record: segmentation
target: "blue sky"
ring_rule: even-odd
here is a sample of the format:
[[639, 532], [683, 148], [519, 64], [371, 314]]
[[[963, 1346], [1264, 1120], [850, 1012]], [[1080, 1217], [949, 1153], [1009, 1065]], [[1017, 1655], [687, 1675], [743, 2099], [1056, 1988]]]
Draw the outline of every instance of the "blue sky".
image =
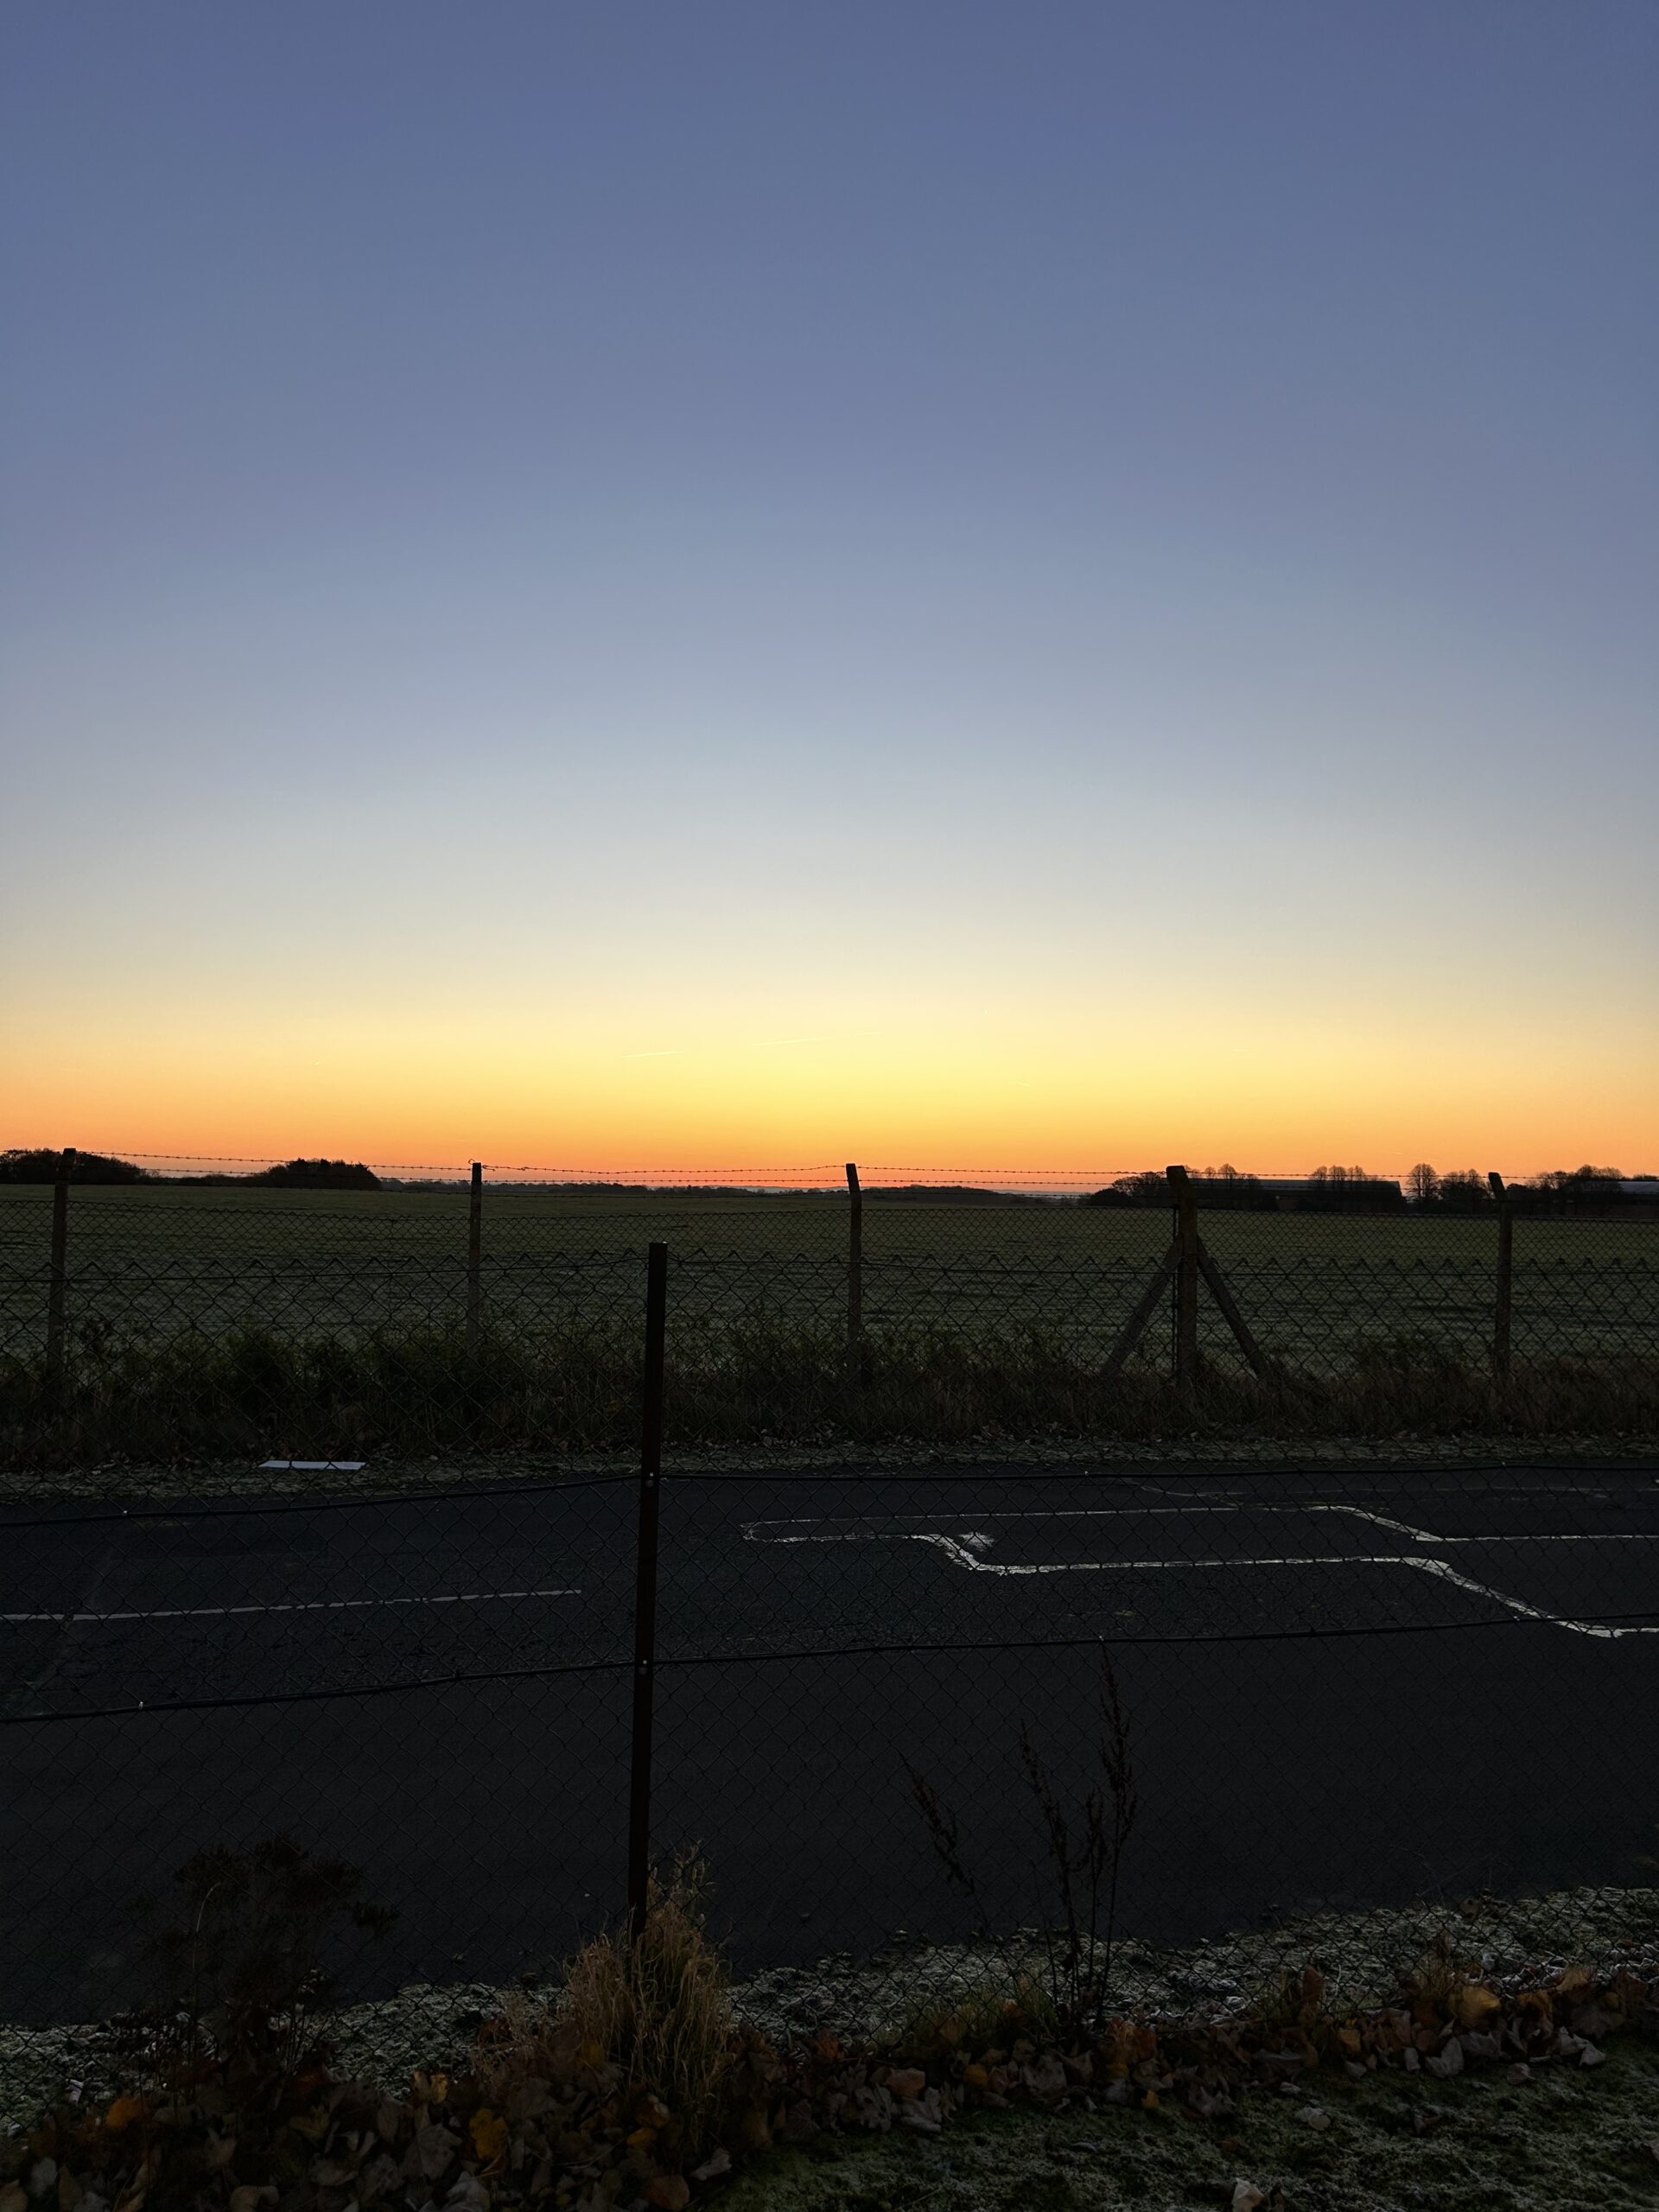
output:
[[[1035, 1160], [1099, 1145], [1412, 1158], [1489, 1135], [1510, 1166], [1638, 1147], [1659, 1107], [1656, 694], [1659, 15], [1648, 4], [629, 6], [54, 4], [13, 7], [0, 35], [0, 241], [10, 309], [0, 561], [8, 787], [0, 986], [29, 1126], [354, 1148], [738, 1140], [817, 1157], [817, 1140], [1014, 1143]], [[753, 1050], [793, 1034], [822, 1039], [779, 1088], [754, 1077]]]

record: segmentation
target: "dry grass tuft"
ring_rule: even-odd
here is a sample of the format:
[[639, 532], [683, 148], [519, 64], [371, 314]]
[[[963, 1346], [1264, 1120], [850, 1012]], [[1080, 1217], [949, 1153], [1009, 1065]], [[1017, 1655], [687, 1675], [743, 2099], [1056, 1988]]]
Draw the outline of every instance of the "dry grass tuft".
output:
[[575, 2031], [581, 2045], [597, 2044], [607, 2060], [622, 2065], [630, 2083], [650, 2091], [666, 2103], [696, 2149], [715, 2140], [727, 2108], [738, 2049], [727, 1962], [707, 1934], [705, 1908], [709, 1883], [708, 1867], [694, 1853], [677, 1859], [664, 1882], [652, 1876], [644, 1930], [636, 1940], [624, 1929], [585, 1945], [572, 1962], [559, 2012], [559, 2023]]

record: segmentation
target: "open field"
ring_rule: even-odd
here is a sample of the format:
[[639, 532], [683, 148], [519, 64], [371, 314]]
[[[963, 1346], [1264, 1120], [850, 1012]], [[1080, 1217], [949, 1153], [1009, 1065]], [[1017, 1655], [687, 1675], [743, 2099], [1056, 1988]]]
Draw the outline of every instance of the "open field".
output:
[[[1169, 1419], [1170, 1319], [1164, 1298], [1115, 1386], [1100, 1373], [1170, 1241], [1166, 1212], [1028, 1202], [870, 1197], [862, 1215], [861, 1354], [849, 1365], [849, 1208], [845, 1195], [772, 1199], [733, 1192], [485, 1192], [474, 1327], [468, 1336], [467, 1199], [464, 1192], [353, 1193], [74, 1187], [63, 1281], [61, 1419], [79, 1408], [79, 1451], [167, 1450], [169, 1420], [181, 1450], [259, 1441], [298, 1452], [362, 1446], [609, 1441], [630, 1425], [645, 1246], [662, 1238], [671, 1249], [671, 1420], [683, 1436], [813, 1435], [833, 1425], [871, 1433], [1149, 1433]], [[1490, 1426], [1498, 1237], [1492, 1218], [1218, 1212], [1201, 1216], [1202, 1236], [1276, 1379], [1265, 1392], [1207, 1289], [1199, 1296], [1198, 1330], [1212, 1419], [1268, 1425]], [[1649, 1421], [1659, 1395], [1659, 1223], [1522, 1218], [1516, 1224], [1507, 1416], [1522, 1427], [1618, 1433]], [[49, 1190], [0, 1189], [0, 1378], [10, 1434], [39, 1436], [51, 1278]]]

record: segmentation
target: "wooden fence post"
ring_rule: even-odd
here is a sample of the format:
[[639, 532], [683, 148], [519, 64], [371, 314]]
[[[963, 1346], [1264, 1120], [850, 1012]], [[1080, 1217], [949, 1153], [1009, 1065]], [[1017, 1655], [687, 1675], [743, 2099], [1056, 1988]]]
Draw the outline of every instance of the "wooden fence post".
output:
[[1498, 1240], [1492, 1341], [1492, 1366], [1494, 1379], [1500, 1388], [1508, 1384], [1510, 1369], [1513, 1260], [1513, 1209], [1502, 1175], [1491, 1171], [1487, 1179], [1498, 1209]]
[[467, 1267], [466, 1341], [468, 1357], [476, 1357], [479, 1347], [481, 1326], [481, 1228], [482, 1171], [480, 1162], [471, 1162]]
[[845, 1169], [849, 1201], [848, 1294], [846, 1334], [846, 1372], [849, 1391], [857, 1392], [862, 1378], [862, 1236], [861, 1192], [856, 1163], [848, 1161]]
[[45, 1375], [48, 1396], [54, 1404], [60, 1395], [64, 1372], [66, 1337], [67, 1211], [70, 1179], [77, 1155], [75, 1147], [65, 1147], [60, 1153], [54, 1185], [45, 1354]]
[[1200, 1261], [1196, 1195], [1184, 1166], [1171, 1166], [1166, 1170], [1176, 1215], [1176, 1237], [1179, 1249], [1175, 1277], [1174, 1378], [1179, 1395], [1188, 1402], [1196, 1395], [1198, 1376], [1198, 1294]]
[[638, 1494], [632, 1711], [627, 1847], [627, 1897], [631, 1939], [637, 1942], [645, 1931], [649, 1901], [652, 1759], [668, 1249], [663, 1242], [648, 1244], [640, 1481]]

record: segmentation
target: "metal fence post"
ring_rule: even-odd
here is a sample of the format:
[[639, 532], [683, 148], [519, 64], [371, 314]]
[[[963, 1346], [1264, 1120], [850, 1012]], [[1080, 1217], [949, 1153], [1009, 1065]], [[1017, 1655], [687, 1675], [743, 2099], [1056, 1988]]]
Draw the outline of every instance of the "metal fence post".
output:
[[846, 1363], [848, 1389], [855, 1393], [861, 1385], [862, 1368], [862, 1235], [861, 1192], [856, 1164], [849, 1160], [845, 1168], [849, 1199], [849, 1257]]
[[1174, 1289], [1174, 1378], [1178, 1394], [1188, 1402], [1195, 1396], [1198, 1377], [1198, 1290], [1200, 1259], [1196, 1195], [1184, 1166], [1169, 1166], [1166, 1171], [1176, 1217], [1176, 1236], [1179, 1249]]
[[659, 1510], [668, 1249], [663, 1242], [648, 1245], [641, 1466], [638, 1498], [632, 1739], [628, 1821], [627, 1895], [631, 1939], [639, 1940], [645, 1928], [650, 1881], [650, 1817]]
[[62, 1389], [65, 1352], [67, 1293], [67, 1246], [69, 1183], [77, 1155], [75, 1147], [65, 1147], [60, 1153], [54, 1185], [45, 1355], [46, 1387], [49, 1399], [55, 1402]]
[[481, 1163], [471, 1162], [467, 1243], [466, 1325], [466, 1345], [469, 1357], [477, 1356], [481, 1326]]
[[1487, 1179], [1498, 1208], [1498, 1239], [1492, 1340], [1492, 1365], [1494, 1378], [1500, 1388], [1508, 1383], [1510, 1367], [1513, 1262], [1513, 1209], [1502, 1175], [1491, 1171]]

